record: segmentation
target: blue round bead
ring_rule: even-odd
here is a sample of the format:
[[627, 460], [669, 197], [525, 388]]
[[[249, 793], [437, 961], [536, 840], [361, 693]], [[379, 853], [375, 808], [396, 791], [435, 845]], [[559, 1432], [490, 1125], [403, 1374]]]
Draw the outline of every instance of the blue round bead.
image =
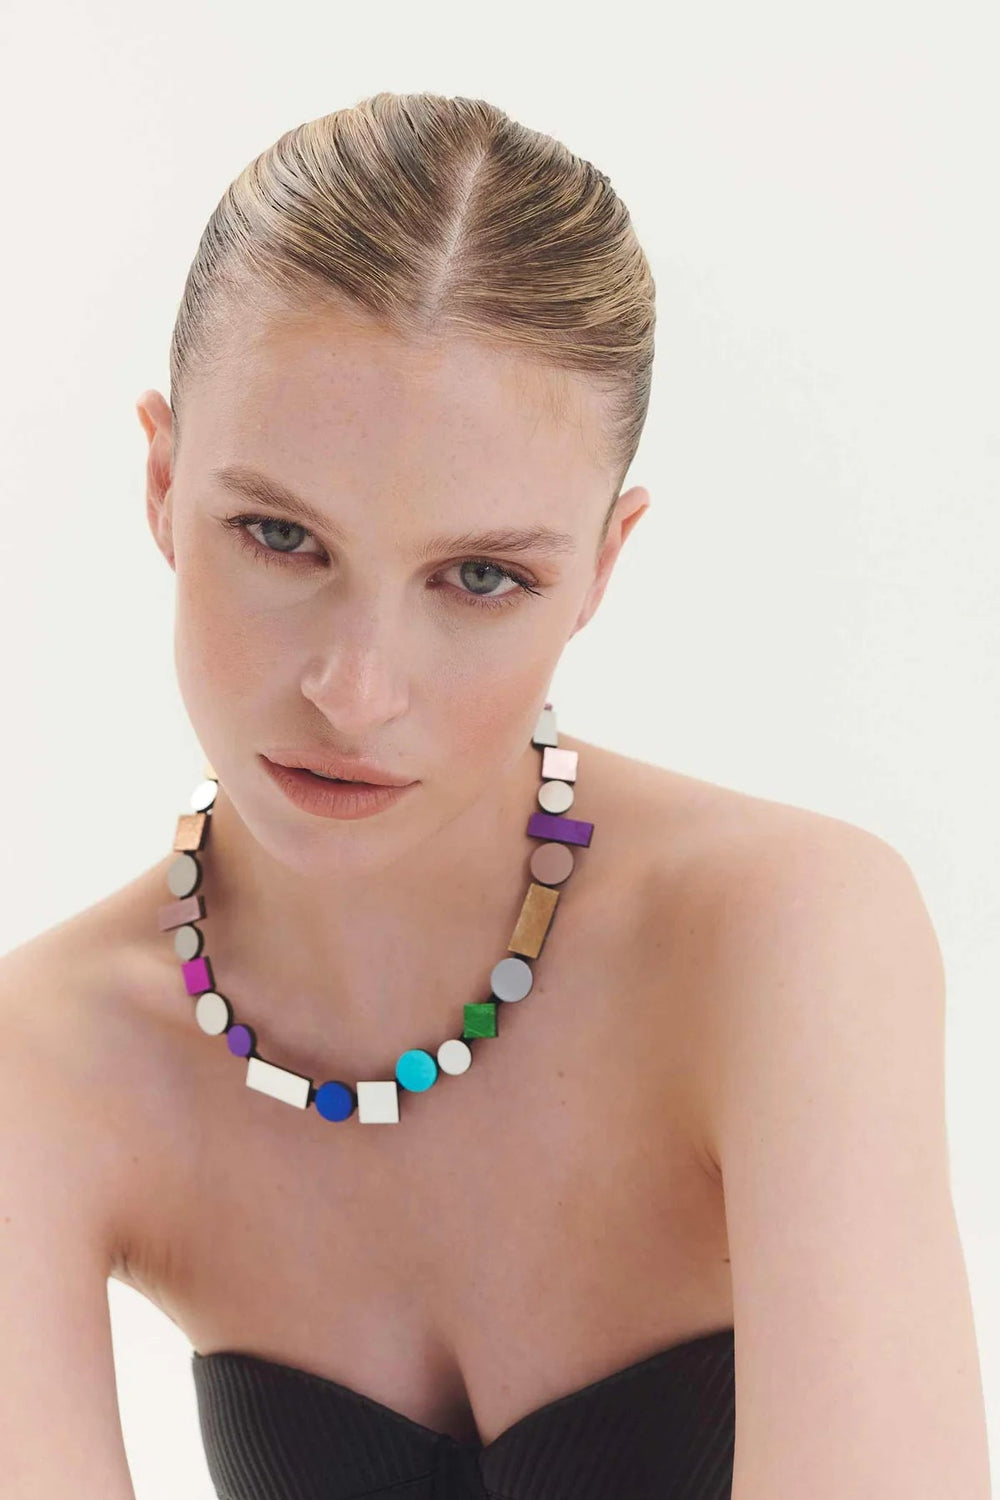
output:
[[326, 1081], [320, 1085], [315, 1094], [314, 1103], [316, 1110], [323, 1118], [334, 1121], [338, 1121], [348, 1118], [355, 1106], [354, 1096], [348, 1087], [339, 1081]]
[[429, 1088], [436, 1080], [438, 1073], [437, 1063], [427, 1051], [420, 1049], [411, 1049], [400, 1056], [396, 1066], [396, 1077], [399, 1084], [410, 1091], [421, 1092]]

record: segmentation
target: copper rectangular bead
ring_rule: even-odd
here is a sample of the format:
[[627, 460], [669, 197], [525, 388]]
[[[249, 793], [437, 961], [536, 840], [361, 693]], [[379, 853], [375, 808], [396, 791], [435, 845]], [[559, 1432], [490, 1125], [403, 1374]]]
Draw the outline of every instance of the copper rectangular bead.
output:
[[190, 922], [201, 920], [205, 915], [204, 897], [199, 893], [161, 906], [158, 910], [158, 923], [160, 932], [164, 932]]
[[183, 814], [178, 817], [177, 826], [173, 847], [174, 851], [187, 852], [201, 850], [205, 842], [208, 824], [208, 815], [205, 811], [188, 814]]
[[540, 951], [549, 927], [560, 893], [558, 889], [551, 888], [533, 881], [527, 892], [507, 951], [526, 957], [536, 957]]

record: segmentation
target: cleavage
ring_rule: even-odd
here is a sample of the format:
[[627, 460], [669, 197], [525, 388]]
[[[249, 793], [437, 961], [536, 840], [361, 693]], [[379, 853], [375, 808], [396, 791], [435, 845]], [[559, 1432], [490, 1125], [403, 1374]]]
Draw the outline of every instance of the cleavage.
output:
[[491, 1450], [525, 1424], [542, 1418], [551, 1411], [586, 1397], [597, 1397], [601, 1391], [621, 1382], [653, 1375], [663, 1365], [681, 1361], [689, 1354], [695, 1355], [703, 1348], [708, 1351], [733, 1340], [733, 1327], [728, 1325], [680, 1339], [543, 1402], [515, 1419], [485, 1442], [480, 1435], [471, 1407], [467, 1405], [468, 1423], [449, 1424], [447, 1430], [430, 1426], [366, 1394], [335, 1379], [280, 1360], [242, 1350], [230, 1349], [193, 1353], [194, 1362], [216, 1363], [222, 1366], [245, 1363], [270, 1372], [278, 1379], [307, 1380], [329, 1391], [332, 1397], [360, 1403], [387, 1419], [435, 1439], [450, 1438], [457, 1446], [483, 1452]]

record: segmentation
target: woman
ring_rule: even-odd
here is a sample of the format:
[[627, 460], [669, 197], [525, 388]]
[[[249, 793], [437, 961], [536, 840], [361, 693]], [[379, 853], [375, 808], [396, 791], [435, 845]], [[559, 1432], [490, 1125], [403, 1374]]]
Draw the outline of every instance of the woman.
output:
[[[941, 1069], [943, 975], [932, 927], [905, 861], [865, 830], [626, 758], [566, 733], [548, 689], [565, 643], [591, 619], [649, 494], [623, 485], [646, 417], [653, 350], [654, 284], [625, 207], [595, 167], [481, 101], [381, 94], [287, 133], [238, 177], [211, 217], [187, 281], [171, 348], [171, 400], [143, 395], [149, 525], [177, 581], [176, 663], [185, 704], [208, 760], [165, 856], [122, 890], [5, 958], [7, 1221], [3, 1266], [7, 1495], [131, 1496], [117, 1418], [104, 1280], [112, 1274], [150, 1298], [188, 1334], [207, 1460], [219, 1493], [233, 1500], [391, 1495], [703, 1500], [988, 1495], [972, 1320], [948, 1185]], [[655, 620], [635, 680], [656, 692]]]

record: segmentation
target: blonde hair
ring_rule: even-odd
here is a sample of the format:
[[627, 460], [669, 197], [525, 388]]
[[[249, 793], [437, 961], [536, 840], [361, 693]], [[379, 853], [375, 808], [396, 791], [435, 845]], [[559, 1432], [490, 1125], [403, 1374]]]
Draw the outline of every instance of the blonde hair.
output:
[[452, 332], [483, 339], [549, 368], [589, 375], [607, 400], [600, 458], [616, 476], [602, 539], [645, 423], [650, 394], [655, 320], [654, 281], [626, 209], [606, 175], [546, 134], [528, 129], [488, 102], [462, 97], [382, 92], [295, 128], [254, 159], [229, 186], [207, 223], [187, 277], [170, 345], [170, 380], [175, 448], [179, 441], [182, 395], [191, 380], [225, 356], [225, 331], [235, 308], [265, 314], [273, 308], [308, 309], [326, 302], [357, 310], [402, 337], [440, 339]]

